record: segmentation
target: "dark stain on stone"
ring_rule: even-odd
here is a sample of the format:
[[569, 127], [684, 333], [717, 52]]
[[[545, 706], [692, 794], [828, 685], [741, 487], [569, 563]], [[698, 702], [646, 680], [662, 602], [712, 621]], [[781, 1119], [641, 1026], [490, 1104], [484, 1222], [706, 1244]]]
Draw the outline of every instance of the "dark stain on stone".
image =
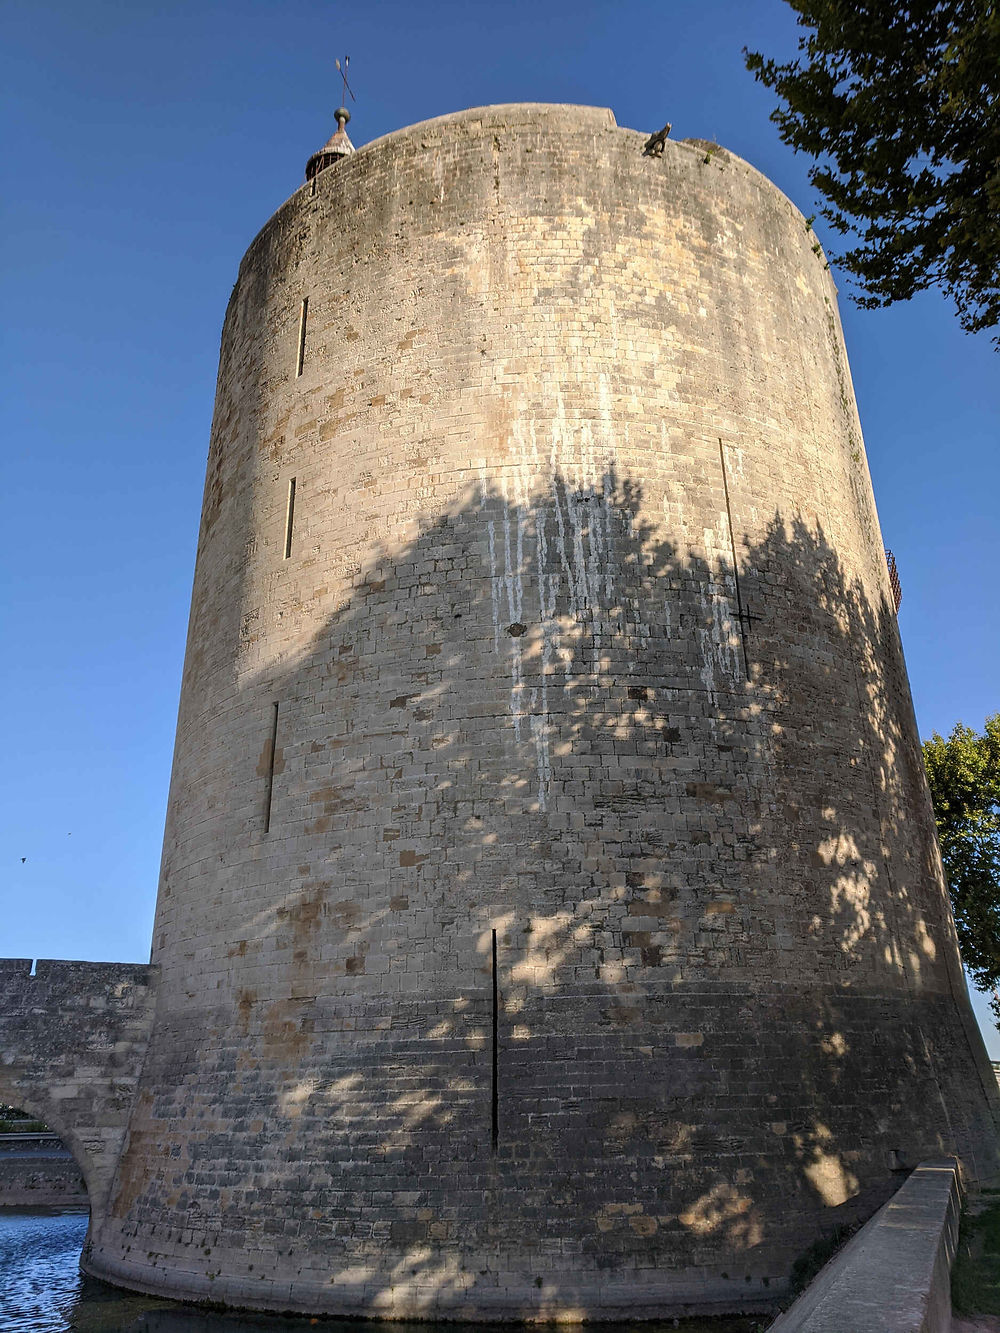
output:
[[720, 804], [734, 799], [734, 793], [728, 789], [709, 782], [696, 782], [686, 784], [686, 794], [697, 799]]
[[427, 855], [418, 855], [415, 850], [410, 849], [399, 852], [399, 863], [401, 867], [413, 867], [418, 865], [429, 858]]
[[239, 1015], [241, 1028], [245, 1036], [248, 1031], [252, 1009], [257, 997], [256, 992], [243, 988], [237, 994], [237, 1010]]

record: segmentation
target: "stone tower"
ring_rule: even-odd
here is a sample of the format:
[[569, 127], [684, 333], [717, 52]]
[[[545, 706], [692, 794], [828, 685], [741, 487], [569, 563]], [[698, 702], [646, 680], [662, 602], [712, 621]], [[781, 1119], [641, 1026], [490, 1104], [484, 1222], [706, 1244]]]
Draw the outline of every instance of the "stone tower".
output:
[[454, 1317], [637, 1316], [767, 1305], [799, 1252], [838, 1223], [871, 1214], [920, 1157], [956, 1151], [972, 1177], [997, 1170], [997, 1099], [960, 970], [831, 277], [808, 223], [760, 173], [711, 143], [669, 141], [657, 156], [606, 110], [521, 104], [470, 111], [417, 125], [352, 151], [336, 143], [250, 246], [225, 321], [153, 947], [160, 982], [153, 1030], [107, 1210], [95, 1215], [84, 1264], [91, 1273], [143, 1290], [270, 1309]]

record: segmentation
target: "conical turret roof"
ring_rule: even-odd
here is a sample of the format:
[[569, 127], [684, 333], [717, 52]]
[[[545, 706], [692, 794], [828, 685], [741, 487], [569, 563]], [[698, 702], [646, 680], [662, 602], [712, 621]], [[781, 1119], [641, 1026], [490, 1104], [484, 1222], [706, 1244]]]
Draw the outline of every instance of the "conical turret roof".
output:
[[312, 180], [319, 172], [354, 153], [355, 149], [348, 136], [345, 127], [350, 118], [350, 112], [343, 106], [338, 108], [335, 114], [338, 128], [324, 146], [309, 158], [305, 171], [306, 181]]

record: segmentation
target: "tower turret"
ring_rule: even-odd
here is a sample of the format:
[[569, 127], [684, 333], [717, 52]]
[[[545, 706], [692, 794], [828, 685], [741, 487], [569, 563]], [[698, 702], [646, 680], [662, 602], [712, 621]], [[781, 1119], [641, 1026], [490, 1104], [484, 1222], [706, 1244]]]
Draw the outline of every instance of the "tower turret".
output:
[[434, 119], [323, 161], [249, 246], [226, 313], [153, 942], [159, 976], [155, 1021], [108, 1210], [94, 1216], [86, 1270], [142, 1290], [268, 1309], [465, 1319], [622, 1318], [770, 1307], [800, 1253], [826, 1233], [870, 1215], [896, 1188], [898, 1165], [956, 1152], [971, 1179], [997, 1171], [998, 1092], [965, 993], [831, 276], [805, 219], [767, 179], [725, 150], [622, 130], [603, 109], [515, 104]]
[[336, 112], [337, 130], [320, 150], [311, 155], [306, 164], [305, 177], [307, 182], [311, 181], [319, 172], [354, 154], [355, 149], [346, 131], [346, 125], [351, 118], [349, 110], [342, 105]]

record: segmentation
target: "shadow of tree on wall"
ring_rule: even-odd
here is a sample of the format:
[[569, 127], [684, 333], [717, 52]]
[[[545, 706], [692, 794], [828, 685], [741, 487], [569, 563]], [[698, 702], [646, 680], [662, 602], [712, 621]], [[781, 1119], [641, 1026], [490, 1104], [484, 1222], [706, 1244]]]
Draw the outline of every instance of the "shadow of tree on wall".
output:
[[[192, 810], [186, 860], [216, 863], [215, 889], [232, 925], [228, 961], [213, 963], [213, 989], [160, 1016], [112, 1208], [136, 1252], [163, 1270], [183, 1259], [192, 1289], [230, 1299], [319, 1308], [391, 1313], [504, 1306], [506, 1283], [525, 1307], [592, 1314], [645, 1289], [660, 1314], [702, 1299], [730, 1309], [766, 1304], [780, 1290], [795, 1256], [822, 1234], [873, 1212], [920, 1157], [959, 1150], [975, 1174], [996, 1127], [958, 1006], [964, 1003], [893, 612], [884, 586], [874, 606], [817, 525], [776, 513], [761, 540], [740, 539], [739, 589], [721, 539], [684, 553], [645, 515], [637, 481], [600, 469], [511, 496], [485, 482], [408, 543], [375, 551], [306, 653], [263, 664], [266, 641], [248, 637], [234, 702], [259, 709], [261, 757], [230, 776], [238, 797], [228, 815], [206, 819], [194, 791], [174, 791], [174, 810]], [[169, 947], [194, 958], [201, 928], [196, 911]], [[492, 932], [499, 960], [495, 1116]], [[274, 767], [269, 832], [264, 832], [266, 774]], [[268, 728], [275, 699], [282, 710], [274, 755]], [[183, 866], [166, 862], [164, 884], [183, 879]]]

